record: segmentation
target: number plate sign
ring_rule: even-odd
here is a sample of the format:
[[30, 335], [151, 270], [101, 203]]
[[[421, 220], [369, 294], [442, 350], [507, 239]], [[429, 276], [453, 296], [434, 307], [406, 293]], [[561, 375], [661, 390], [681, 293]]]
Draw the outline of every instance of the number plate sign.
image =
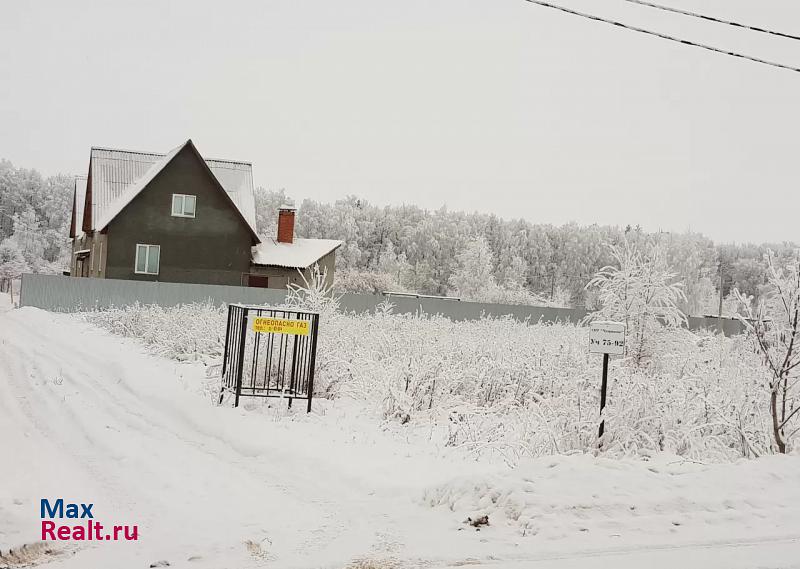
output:
[[614, 355], [624, 355], [625, 349], [625, 324], [620, 322], [600, 321], [596, 321], [590, 323], [589, 342], [589, 349], [590, 353], [600, 353]]

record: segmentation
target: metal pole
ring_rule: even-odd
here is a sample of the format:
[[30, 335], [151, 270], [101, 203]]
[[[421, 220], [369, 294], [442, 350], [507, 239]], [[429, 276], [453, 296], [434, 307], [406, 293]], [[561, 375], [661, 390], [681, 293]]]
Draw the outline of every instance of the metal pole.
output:
[[234, 407], [238, 407], [242, 385], [242, 377], [245, 349], [249, 309], [250, 308], [240, 308], [242, 314], [239, 331], [239, 339], [240, 343], [238, 347], [238, 358], [236, 372], [235, 398]]
[[313, 392], [314, 386], [313, 386], [315, 370], [317, 344], [317, 340], [319, 324], [319, 314], [314, 314], [312, 317], [312, 324], [311, 355], [309, 369], [307, 413], [311, 412]]
[[222, 367], [220, 391], [218, 404], [221, 405], [223, 400], [224, 392], [225, 388], [228, 387], [227, 382], [227, 375], [226, 375], [228, 360], [228, 355], [232, 322], [232, 308], [230, 304], [228, 306], [228, 311], [226, 331], [225, 342]]
[[[603, 356], [602, 380], [601, 385], [600, 411], [601, 417], [606, 405], [607, 385], [609, 354], [605, 353]], [[600, 444], [602, 444], [602, 440], [604, 433], [605, 422], [602, 418], [599, 428], [599, 434]]]

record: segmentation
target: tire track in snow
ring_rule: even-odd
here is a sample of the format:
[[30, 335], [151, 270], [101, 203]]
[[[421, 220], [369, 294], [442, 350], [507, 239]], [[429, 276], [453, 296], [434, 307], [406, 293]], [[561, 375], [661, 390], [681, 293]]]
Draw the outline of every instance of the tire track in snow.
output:
[[[14, 348], [15, 353], [8, 354], [13, 361], [23, 362], [21, 372], [15, 373], [17, 391], [31, 393], [30, 399], [37, 401], [35, 405], [26, 404], [24, 410], [36, 430], [44, 434], [45, 438], [56, 439], [61, 435], [60, 443], [68, 448], [94, 479], [106, 481], [103, 485], [112, 488], [130, 485], [130, 477], [124, 476], [124, 469], [117, 466], [117, 462], [104, 461], [102, 470], [91, 467], [94, 457], [113, 450], [107, 435], [98, 430], [108, 423], [117, 423], [120, 415], [137, 419], [121, 424], [122, 429], [134, 432], [145, 441], [137, 446], [146, 448], [150, 456], [143, 457], [134, 453], [129, 457], [137, 471], [140, 489], [129, 502], [134, 506], [148, 487], [159, 487], [158, 482], [169, 476], [176, 465], [169, 458], [169, 451], [184, 443], [185, 438], [161, 452], [161, 447], [172, 431], [166, 430], [156, 433], [158, 426], [150, 425], [141, 412], [131, 412], [132, 407], [141, 406], [142, 400], [124, 402], [107, 386], [108, 382], [98, 378], [96, 369], [103, 369], [103, 361], [78, 351], [79, 362], [85, 358], [89, 363], [77, 363], [73, 369], [64, 374], [68, 381], [73, 382], [79, 393], [67, 404], [60, 404], [59, 397], [43, 386], [47, 372], [43, 370], [63, 361], [70, 347], [56, 341], [51, 342], [53, 349], [44, 354], [28, 348], [36, 341], [35, 331], [27, 328], [28, 338], [17, 337], [18, 343]], [[228, 470], [227, 482], [255, 487], [263, 485], [263, 481], [242, 480], [241, 472], [208, 452], [202, 457], [218, 462]], [[84, 413], [72, 409], [73, 405], [92, 408], [97, 414], [87, 420]], [[53, 429], [46, 426], [54, 422], [69, 428]], [[31, 378], [26, 385], [21, 378]], [[83, 436], [74, 437], [76, 430]], [[98, 453], [98, 448], [107, 450]], [[198, 463], [193, 456], [191, 462]]]
[[[195, 452], [191, 462], [215, 462], [232, 473], [227, 481], [252, 486], [267, 486], [290, 496], [313, 490], [319, 475], [310, 461], [306, 476], [294, 476], [292, 480], [270, 481], [280, 477], [279, 472], [253, 460], [275, 450], [268, 448], [254, 454], [229, 445], [231, 439], [210, 428], [198, 429], [194, 417], [187, 416], [170, 400], [149, 394], [145, 402], [141, 394], [133, 391], [129, 372], [123, 367], [81, 346], [81, 340], [102, 340], [106, 338], [87, 338], [88, 334], [73, 334], [68, 341], [62, 341], [57, 334], [48, 337], [46, 352], [36, 349], [42, 338], [41, 323], [19, 319], [15, 332], [24, 332], [6, 340], [14, 349], [4, 355], [11, 360], [25, 363], [15, 375], [14, 391], [31, 394], [34, 405], [26, 398], [23, 411], [36, 430], [50, 440], [58, 440], [62, 430], [48, 427], [54, 420], [69, 425], [72, 433], [80, 431], [79, 441], [62, 439], [61, 443], [70, 445], [70, 453], [84, 459], [83, 468], [104, 487], [112, 489], [125, 479], [122, 469], [95, 468], [90, 463], [100, 447], [111, 454], [115, 451], [112, 437], [97, 432], [107, 424], [116, 424], [135, 432], [142, 438], [157, 461], [141, 461], [141, 485], [146, 488], [152, 479], [175, 467], [167, 458], [173, 447], [191, 447]], [[311, 503], [321, 509], [317, 516], [317, 523], [297, 545], [300, 550], [310, 548], [320, 551], [346, 534], [355, 534], [360, 552], [377, 538], [368, 520], [360, 523], [357, 502], [343, 509], [343, 499], [335, 500], [324, 494], [311, 497]], [[47, 384], [46, 377], [60, 368], [66, 385], [77, 392], [66, 398]], [[348, 480], [339, 484], [343, 497], [354, 494]], [[125, 505], [134, 506], [141, 500], [130, 498]], [[199, 438], [187, 439], [185, 432], [197, 434]], [[85, 412], [89, 408], [95, 415], [87, 420]], [[118, 380], [109, 382], [108, 371]], [[151, 356], [141, 355], [142, 360], [151, 360]], [[174, 376], [163, 379], [174, 382]], [[31, 379], [27, 385], [23, 378]]]
[[[717, 540], [686, 542], [674, 545], [664, 544], [601, 548], [527, 556], [516, 556], [465, 564], [471, 566], [499, 569], [525, 569], [532, 567], [559, 569], [571, 569], [575, 567], [603, 568], [612, 566], [616, 569], [640, 569], [645, 562], [649, 569], [674, 569], [678, 564], [686, 565], [688, 558], [693, 559], [687, 567], [702, 567], [706, 569], [731, 569], [735, 567], [760, 567], [774, 569], [795, 569], [800, 567], [800, 561], [784, 562], [770, 560], [770, 551], [777, 547], [793, 553], [792, 558], [796, 559], [800, 551], [800, 534], [758, 539]], [[442, 569], [453, 566], [452, 562], [431, 565], [431, 569]], [[742, 557], [743, 550], [751, 550], [747, 555]], [[788, 557], [782, 552], [781, 557]]]

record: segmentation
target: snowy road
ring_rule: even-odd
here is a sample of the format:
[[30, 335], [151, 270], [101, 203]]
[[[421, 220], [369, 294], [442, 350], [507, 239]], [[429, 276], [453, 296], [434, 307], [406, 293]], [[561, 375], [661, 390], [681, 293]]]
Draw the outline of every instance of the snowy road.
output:
[[[476, 566], [509, 569], [528, 567], [726, 567], [800, 567], [800, 529], [797, 503], [780, 505], [800, 494], [758, 502], [762, 487], [753, 487], [754, 497], [732, 497], [729, 514], [705, 503], [705, 517], [716, 525], [713, 533], [674, 533], [677, 528], [641, 531], [657, 515], [638, 520], [616, 519], [613, 507], [576, 514], [555, 507], [550, 527], [559, 526], [559, 533], [547, 539], [521, 535], [516, 527], [499, 523], [481, 532], [462, 531], [458, 508], [426, 507], [421, 500], [424, 491], [458, 477], [499, 476], [497, 468], [434, 455], [377, 428], [377, 424], [351, 415], [347, 407], [330, 406], [324, 415], [279, 421], [256, 412], [214, 406], [195, 389], [201, 380], [202, 366], [176, 363], [147, 355], [133, 342], [117, 338], [68, 316], [26, 309], [0, 312], [0, 550], [40, 540], [39, 499], [64, 497], [65, 501], [94, 503], [95, 519], [107, 524], [139, 524], [140, 539], [135, 542], [75, 542], [60, 546], [61, 556], [39, 558], [50, 567], [146, 567], [164, 559], [173, 567], [250, 567], [343, 568], [360, 559], [372, 559], [376, 568]], [[780, 493], [797, 478], [779, 478], [771, 490]], [[684, 508], [690, 522], [699, 508], [687, 497]], [[567, 531], [581, 515], [583, 526], [572, 535]], [[752, 509], [755, 527], [741, 523], [751, 513]]]

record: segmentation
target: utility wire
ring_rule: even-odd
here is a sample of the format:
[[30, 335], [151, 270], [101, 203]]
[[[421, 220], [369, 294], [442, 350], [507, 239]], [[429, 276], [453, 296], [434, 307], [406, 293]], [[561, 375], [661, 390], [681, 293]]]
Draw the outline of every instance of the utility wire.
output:
[[617, 21], [581, 12], [564, 7], [539, 0], [525, 0], [526, 2], [561, 11], [573, 15], [605, 23], [637, 32], [657, 37], [689, 46], [701, 48], [706, 50], [747, 60], [774, 67], [788, 70], [800, 73], [800, 68], [766, 60], [735, 52], [731, 52], [723, 49], [687, 40], [661, 33], [630, 25]]
[[672, 7], [657, 4], [642, 0], [624, 0], [624, 1], [665, 11], [693, 17], [709, 21], [728, 25], [748, 30], [772, 35], [795, 40], [800, 40], [800, 36], [785, 33], [741, 23], [722, 19]]

